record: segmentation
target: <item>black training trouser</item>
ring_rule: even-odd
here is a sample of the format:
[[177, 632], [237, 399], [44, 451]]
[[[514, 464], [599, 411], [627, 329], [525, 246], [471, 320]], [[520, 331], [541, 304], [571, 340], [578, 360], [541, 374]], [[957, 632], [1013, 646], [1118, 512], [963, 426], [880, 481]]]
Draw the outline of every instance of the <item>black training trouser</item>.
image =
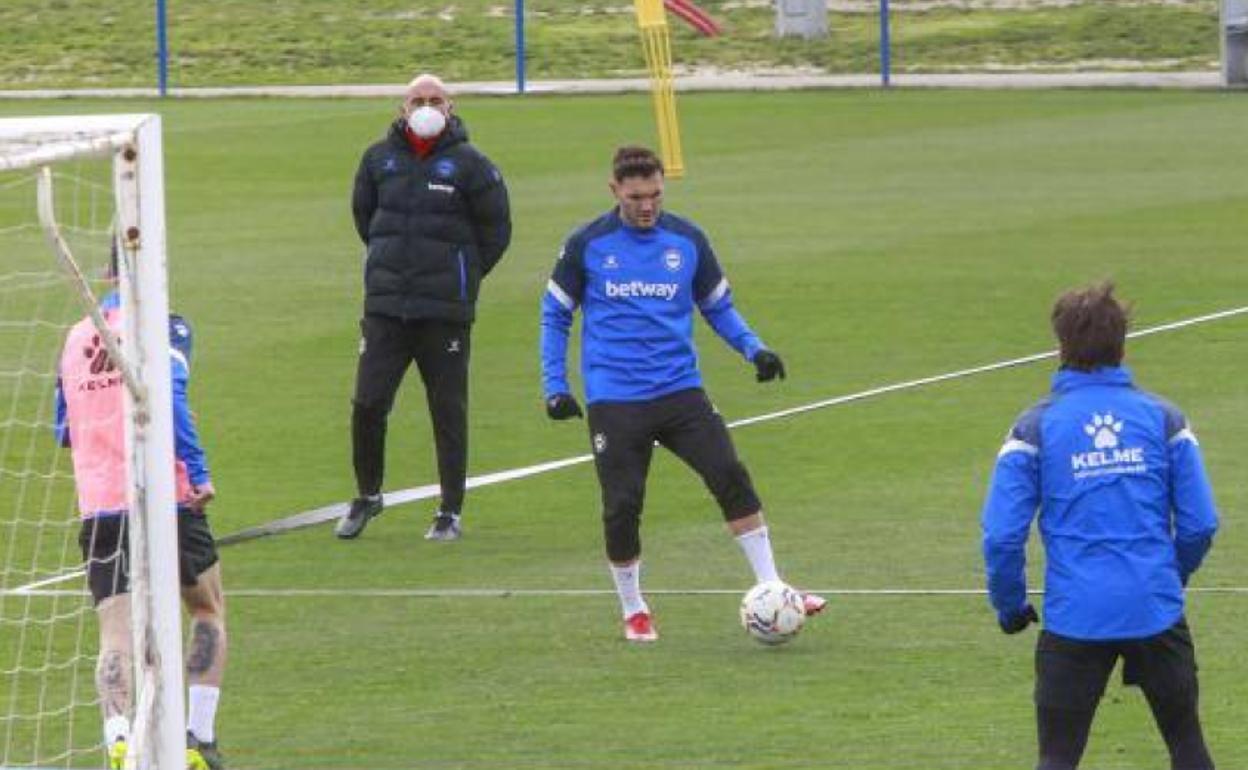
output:
[[596, 468], [602, 494], [604, 535], [608, 559], [617, 563], [627, 562], [640, 556], [640, 521], [649, 466], [655, 441], [667, 448], [697, 472], [718, 503], [725, 520], [735, 520], [757, 513], [761, 505], [746, 469], [738, 457], [725, 424], [702, 389], [688, 389], [643, 402], [601, 402], [588, 405], [588, 420]]
[[1035, 695], [1040, 756], [1037, 770], [1074, 770], [1082, 757], [1096, 709], [1118, 657], [1123, 659], [1123, 684], [1141, 686], [1169, 752], [1172, 770], [1213, 770], [1214, 766], [1207, 749], [1198, 715], [1198, 681], [1194, 648], [1186, 620], [1180, 619], [1174, 626], [1156, 636], [1140, 639], [1096, 642], [1071, 639], [1046, 631], [1040, 634], [1035, 652], [1036, 682]]
[[467, 434], [468, 374], [470, 347], [470, 325], [432, 319], [406, 321], [386, 316], [368, 314], [361, 321], [361, 339], [352, 416], [353, 459], [358, 491], [361, 496], [377, 494], [382, 490], [387, 420], [398, 388], [411, 362], [415, 361], [423, 382], [435, 440], [441, 492], [440, 511], [457, 514], [462, 508], [466, 479], [468, 440]]

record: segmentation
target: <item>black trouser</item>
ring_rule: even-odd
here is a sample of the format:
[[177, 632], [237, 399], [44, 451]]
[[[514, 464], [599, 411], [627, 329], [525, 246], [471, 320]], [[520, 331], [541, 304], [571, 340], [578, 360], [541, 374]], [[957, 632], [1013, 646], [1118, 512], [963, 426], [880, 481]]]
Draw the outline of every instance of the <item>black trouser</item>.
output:
[[1035, 693], [1040, 757], [1036, 770], [1074, 770], [1082, 757], [1095, 712], [1109, 677], [1119, 657], [1123, 658], [1123, 684], [1141, 686], [1169, 750], [1172, 770], [1212, 770], [1214, 766], [1206, 747], [1199, 719], [1197, 667], [1191, 635], [1184, 618], [1162, 634], [1142, 639], [1101, 642], [1079, 641], [1045, 631], [1040, 634], [1036, 650], [1036, 688]]
[[385, 441], [388, 417], [398, 388], [411, 362], [415, 360], [423, 382], [435, 440], [441, 491], [440, 511], [457, 514], [462, 508], [466, 480], [468, 439], [467, 434], [468, 374], [470, 347], [470, 326], [432, 319], [409, 321], [369, 314], [361, 320], [362, 338], [357, 373], [352, 424], [354, 465], [358, 491], [362, 497], [379, 493], [383, 485]]
[[735, 520], [759, 512], [761, 505], [744, 465], [739, 461], [726, 426], [701, 389], [691, 389], [643, 402], [610, 402], [589, 404], [588, 419], [597, 472], [602, 492], [604, 533], [607, 555], [612, 562], [623, 563], [637, 558], [641, 551], [639, 528], [649, 465], [655, 441], [674, 453], [699, 474], [717, 501], [726, 520]]

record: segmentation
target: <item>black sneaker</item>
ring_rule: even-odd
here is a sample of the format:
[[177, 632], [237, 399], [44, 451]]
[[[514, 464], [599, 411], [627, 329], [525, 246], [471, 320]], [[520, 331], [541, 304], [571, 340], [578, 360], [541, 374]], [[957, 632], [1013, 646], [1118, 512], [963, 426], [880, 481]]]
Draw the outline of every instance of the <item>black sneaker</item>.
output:
[[225, 770], [224, 760], [217, 747], [217, 742], [203, 742], [196, 738], [192, 732], [188, 731], [186, 740], [187, 746], [187, 770]]
[[453, 541], [459, 539], [462, 533], [459, 514], [438, 512], [434, 517], [431, 525], [424, 536], [425, 540], [440, 541]]
[[363, 531], [370, 519], [380, 514], [383, 509], [383, 498], [378, 495], [374, 497], [364, 497], [353, 499], [348, 513], [340, 519], [335, 528], [335, 535], [341, 539], [352, 539], [358, 537]]

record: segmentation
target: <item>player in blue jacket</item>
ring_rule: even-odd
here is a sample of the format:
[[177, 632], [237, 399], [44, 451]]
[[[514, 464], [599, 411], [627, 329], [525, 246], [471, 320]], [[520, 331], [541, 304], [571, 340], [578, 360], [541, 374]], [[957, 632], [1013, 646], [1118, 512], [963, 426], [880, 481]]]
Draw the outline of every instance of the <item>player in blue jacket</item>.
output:
[[1184, 588], [1210, 548], [1219, 521], [1198, 443], [1183, 414], [1167, 401], [1134, 387], [1130, 371], [1122, 365], [1128, 315], [1108, 283], [1063, 294], [1052, 309], [1052, 325], [1060, 344], [1061, 367], [1053, 379], [1052, 393], [1020, 416], [1001, 448], [982, 515], [983, 545], [990, 599], [1004, 633], [1018, 633], [1039, 618], [1027, 598], [1024, 565], [1029, 528], [1037, 513], [1046, 555], [1044, 625], [1035, 652], [1039, 770], [1066, 770], [1078, 767], [1100, 697], [1118, 657], [1124, 658], [1123, 683], [1142, 687], [1177, 770], [1212, 770], [1198, 715], [1198, 686], [1193, 641], [1184, 617]]
[[[610, 185], [617, 207], [577, 230], [564, 245], [543, 298], [541, 349], [547, 415], [558, 421], [583, 416], [565, 373], [568, 339], [575, 309], [583, 310], [581, 355], [592, 447], [602, 494], [606, 551], [622, 607], [626, 640], [644, 642], [658, 639], [651, 612], [640, 590], [640, 519], [648, 469], [655, 442], [674, 452], [704, 479], [759, 581], [779, 580], [759, 499], [723, 422], [703, 390], [693, 339], [693, 310], [697, 309], [721, 338], [755, 366], [759, 382], [785, 378], [780, 356], [767, 349], [733, 306], [731, 290], [705, 234], [692, 222], [662, 211], [664, 176], [661, 160], [649, 149], [623, 146], [615, 154]], [[827, 602], [813, 594], [804, 594], [807, 614], [819, 612]]]

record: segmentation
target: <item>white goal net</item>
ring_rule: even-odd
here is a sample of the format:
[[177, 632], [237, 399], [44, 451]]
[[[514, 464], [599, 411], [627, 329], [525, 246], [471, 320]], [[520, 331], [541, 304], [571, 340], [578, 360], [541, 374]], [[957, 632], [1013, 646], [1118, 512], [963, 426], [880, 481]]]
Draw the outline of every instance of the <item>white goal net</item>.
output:
[[[72, 458], [62, 439], [57, 378], [68, 333], [82, 319], [93, 316], [94, 332], [81, 352], [92, 365], [116, 374], [116, 385], [125, 390], [129, 554], [134, 641], [134, 702], [127, 768], [181, 767], [184, 744], [176, 539], [173, 498], [163, 186], [159, 117], [148, 115], [0, 119], [0, 768], [107, 767], [96, 678], [97, 624], [92, 597], [87, 589], [79, 540], [81, 525]], [[110, 333], [97, 308], [115, 296], [124, 320], [118, 334]], [[97, 556], [103, 560], [124, 558], [115, 553]]]

